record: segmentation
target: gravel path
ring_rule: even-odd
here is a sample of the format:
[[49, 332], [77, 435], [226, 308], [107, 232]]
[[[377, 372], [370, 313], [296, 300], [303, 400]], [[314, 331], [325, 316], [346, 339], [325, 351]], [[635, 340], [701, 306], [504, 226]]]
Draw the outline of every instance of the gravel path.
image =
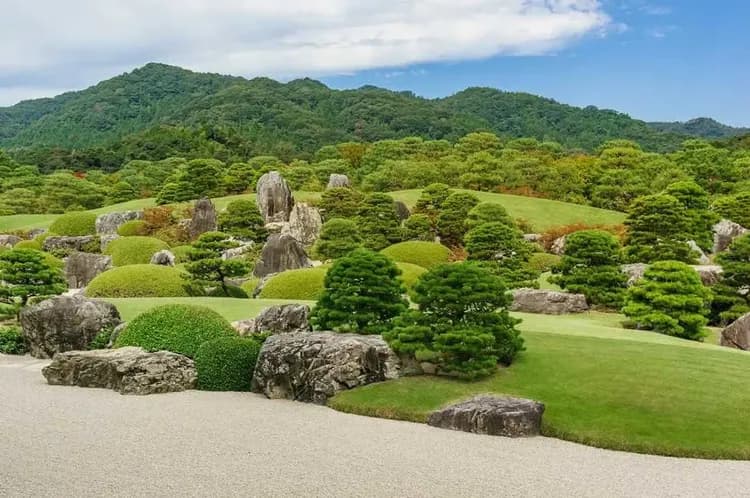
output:
[[323, 407], [284, 401], [271, 401], [254, 394], [191, 392], [136, 397], [120, 395], [108, 390], [47, 386], [40, 372], [43, 361], [0, 355], [0, 497], [154, 496], [362, 496], [456, 497], [507, 496], [747, 496], [750, 491], [750, 463], [675, 459], [606, 451], [546, 438], [516, 440], [454, 432], [416, 424], [342, 414]]

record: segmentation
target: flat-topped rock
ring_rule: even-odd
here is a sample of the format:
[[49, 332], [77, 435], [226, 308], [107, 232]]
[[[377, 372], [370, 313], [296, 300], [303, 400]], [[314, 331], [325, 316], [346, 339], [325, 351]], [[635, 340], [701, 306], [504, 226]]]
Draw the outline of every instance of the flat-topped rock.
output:
[[248, 335], [265, 332], [275, 334], [283, 333], [310, 332], [312, 328], [309, 320], [311, 311], [309, 306], [301, 304], [288, 304], [273, 306], [263, 309], [256, 318], [248, 320], [241, 320], [232, 324], [240, 335]]
[[428, 419], [428, 424], [435, 427], [480, 434], [510, 437], [523, 437], [534, 436], [540, 433], [542, 416], [545, 409], [545, 405], [533, 400], [520, 398], [483, 395], [433, 412]]
[[42, 369], [42, 373], [49, 384], [112, 389], [122, 394], [132, 394], [139, 395], [183, 391], [195, 387], [197, 375], [193, 360], [185, 356], [166, 351], [149, 352], [137, 347], [124, 347], [124, 348], [87, 351], [74, 351], [57, 354], [50, 365]]
[[560, 314], [577, 313], [586, 312], [589, 308], [585, 296], [581, 294], [574, 294], [549, 290], [523, 288], [521, 289], [516, 289], [512, 291], [513, 301], [510, 307], [511, 311], [556, 315]]

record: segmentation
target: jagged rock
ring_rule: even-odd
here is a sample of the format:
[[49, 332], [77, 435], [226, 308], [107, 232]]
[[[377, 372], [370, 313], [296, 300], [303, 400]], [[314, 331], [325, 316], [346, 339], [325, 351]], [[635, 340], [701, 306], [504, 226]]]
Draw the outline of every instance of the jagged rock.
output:
[[237, 259], [241, 257], [245, 254], [251, 251], [255, 246], [254, 242], [246, 242], [241, 245], [237, 247], [228, 249], [222, 252], [221, 259], [228, 260]]
[[57, 251], [68, 252], [90, 252], [94, 251], [100, 247], [100, 241], [98, 236], [90, 235], [85, 236], [54, 236], [48, 237], [44, 240], [43, 247], [44, 251], [49, 252]]
[[65, 260], [65, 275], [69, 288], [74, 289], [84, 288], [99, 274], [112, 268], [112, 260], [110, 256], [89, 253], [77, 252], [72, 252]]
[[404, 221], [410, 217], [411, 213], [407, 205], [402, 201], [398, 200], [394, 202], [394, 208], [396, 212], [397, 216], [400, 221]]
[[39, 236], [44, 234], [47, 233], [47, 229], [43, 228], [35, 228], [28, 231], [28, 235], [27, 236], [29, 240], [32, 240]]
[[545, 405], [533, 400], [519, 398], [482, 395], [460, 403], [441, 409], [430, 414], [428, 421], [429, 425], [436, 427], [473, 433], [510, 437], [521, 437], [534, 436], [540, 433], [542, 415], [545, 409]]
[[300, 304], [289, 304], [285, 305], [272, 306], [264, 309], [255, 319], [237, 321], [232, 324], [241, 336], [266, 332], [276, 334], [282, 333], [309, 332], [312, 328], [309, 320], [311, 311], [309, 306]]
[[626, 284], [628, 287], [632, 285], [639, 280], [644, 276], [645, 272], [649, 265], [644, 263], [634, 263], [632, 264], [625, 264], [620, 266], [621, 271], [627, 275], [628, 275], [628, 280]]
[[113, 330], [106, 346], [108, 348], [113, 348], [116, 341], [120, 334], [124, 331], [127, 326], [127, 322], [123, 322], [113, 329]]
[[327, 189], [344, 187], [349, 188], [351, 187], [351, 183], [347, 175], [341, 174], [331, 174], [327, 185]]
[[289, 229], [288, 228], [289, 222], [272, 222], [264, 225], [264, 229], [268, 232], [269, 235], [275, 234], [279, 234]]
[[301, 243], [306, 246], [312, 245], [319, 237], [322, 227], [322, 218], [318, 209], [310, 206], [305, 203], [297, 203], [293, 207], [289, 216], [289, 222], [282, 227], [281, 233], [290, 235]]
[[722, 330], [720, 344], [723, 346], [729, 347], [746, 351], [750, 350], [750, 313], [747, 313], [739, 318]]
[[23, 334], [31, 355], [37, 358], [50, 358], [56, 353], [86, 349], [100, 331], [108, 327], [114, 328], [121, 323], [120, 315], [115, 306], [107, 302], [88, 299], [81, 296], [57, 296], [32, 306], [27, 306], [21, 310], [20, 319]]
[[116, 234], [119, 227], [126, 222], [134, 220], [142, 219], [143, 215], [143, 211], [126, 211], [124, 212], [116, 212], [104, 214], [98, 216], [95, 223], [96, 229], [96, 233], [101, 235]]
[[161, 250], [152, 255], [150, 262], [150, 264], [174, 267], [176, 259], [175, 255], [169, 250]]
[[270, 398], [289, 399], [324, 404], [326, 400], [341, 391], [376, 382], [397, 378], [399, 374], [399, 360], [383, 339], [376, 335], [341, 334], [332, 332], [302, 332], [272, 335], [263, 343], [253, 376], [253, 390], [264, 394]]
[[60, 295], [63, 296], [69, 297], [82, 296], [82, 298], [85, 294], [85, 288], [76, 288], [72, 289], [69, 289]]
[[723, 219], [713, 226], [714, 240], [713, 253], [716, 254], [727, 249], [728, 247], [734, 239], [748, 232], [748, 230], [740, 225], [727, 219]]
[[189, 226], [188, 233], [191, 240], [196, 240], [202, 233], [217, 231], [218, 227], [218, 221], [217, 212], [215, 206], [211, 200], [206, 198], [203, 198], [196, 201], [194, 205], [192, 217]]
[[183, 391], [195, 387], [197, 375], [193, 360], [185, 356], [166, 351], [148, 352], [138, 347], [124, 347], [124, 348], [87, 351], [72, 351], [55, 355], [51, 364], [42, 369], [43, 374], [49, 384], [112, 389], [122, 394], [144, 395], [149, 394]]
[[572, 313], [580, 313], [589, 310], [584, 294], [573, 294], [548, 290], [532, 289], [524, 288], [512, 290], [513, 300], [510, 310], [514, 311], [531, 313], [550, 314], [554, 315]]
[[263, 277], [273, 273], [278, 273], [288, 270], [311, 267], [311, 263], [303, 247], [294, 237], [284, 234], [273, 234], [269, 238], [262, 250], [261, 256], [254, 269], [254, 275], [258, 277]]
[[0, 234], [0, 247], [11, 248], [23, 239], [15, 235], [7, 234]]
[[106, 249], [109, 244], [120, 237], [118, 234], [105, 234], [107, 235], [102, 235], [100, 238], [100, 249], [102, 253], [105, 252]]
[[564, 255], [566, 240], [567, 236], [563, 236], [554, 240], [549, 251], [553, 254], [560, 256]]
[[694, 240], [689, 240], [687, 244], [690, 248], [696, 255], [697, 258], [700, 265], [710, 265], [711, 261], [701, 248], [697, 244]]
[[278, 171], [271, 171], [261, 176], [257, 183], [256, 188], [257, 204], [262, 215], [266, 223], [277, 222], [284, 222], [288, 221], [294, 202], [291, 190], [287, 183]]
[[533, 233], [529, 233], [523, 235], [525, 241], [532, 243], [538, 242], [541, 238], [541, 234]]
[[692, 267], [699, 275], [704, 286], [713, 286], [721, 280], [723, 271], [722, 267], [718, 265], [693, 265]]

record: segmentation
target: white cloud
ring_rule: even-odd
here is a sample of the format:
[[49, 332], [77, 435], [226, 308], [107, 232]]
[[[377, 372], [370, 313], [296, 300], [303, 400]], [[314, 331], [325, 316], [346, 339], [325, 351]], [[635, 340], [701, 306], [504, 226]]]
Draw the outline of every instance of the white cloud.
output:
[[338, 74], [383, 67], [401, 67], [419, 63], [480, 58], [501, 54], [539, 54], [554, 51], [583, 36], [609, 29], [613, 25], [598, 0], [343, 0], [291, 0], [271, 2], [264, 0], [65, 0], [4, 0], [0, 25], [0, 101], [8, 102], [9, 87], [54, 88], [74, 88], [151, 61], [170, 63], [193, 69], [250, 76], [265, 75], [282, 78], [306, 75]]

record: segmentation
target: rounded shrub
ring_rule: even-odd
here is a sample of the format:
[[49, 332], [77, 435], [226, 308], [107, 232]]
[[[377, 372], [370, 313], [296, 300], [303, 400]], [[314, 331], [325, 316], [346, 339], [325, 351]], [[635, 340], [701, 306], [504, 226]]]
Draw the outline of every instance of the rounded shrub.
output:
[[241, 285], [241, 289], [245, 291], [247, 295], [251, 297], [255, 289], [260, 281], [260, 279], [256, 277], [252, 277], [245, 282]]
[[438, 243], [422, 241], [407, 241], [401, 243], [395, 244], [382, 250], [381, 253], [394, 261], [404, 263], [410, 263], [428, 269], [450, 261], [451, 253], [449, 249]]
[[561, 257], [554, 254], [545, 253], [539, 252], [541, 253], [533, 253], [530, 257], [528, 263], [529, 267], [536, 271], [544, 273], [552, 270], [552, 268], [559, 264]]
[[30, 249], [42, 251], [42, 241], [35, 239], [32, 240], [23, 240], [17, 243], [14, 247], [14, 249]]
[[77, 236], [92, 235], [96, 233], [95, 223], [97, 215], [89, 212], [82, 211], [66, 213], [60, 216], [50, 225], [49, 232], [57, 235], [66, 236]]
[[148, 232], [147, 225], [145, 221], [141, 220], [131, 220], [122, 224], [117, 230], [118, 235], [122, 237], [141, 236], [145, 236]]
[[185, 263], [190, 261], [189, 255], [193, 247], [189, 245], [182, 245], [180, 246], [172, 247], [170, 250], [175, 256], [176, 263]]
[[396, 266], [402, 271], [399, 277], [404, 285], [408, 290], [412, 288], [422, 274], [428, 271], [420, 266], [409, 263], [397, 262]]
[[195, 355], [195, 363], [198, 377], [197, 382], [199, 389], [213, 391], [250, 391], [252, 376], [260, 349], [260, 344], [252, 338], [232, 337], [222, 337], [205, 342], [199, 346]]
[[309, 300], [317, 300], [323, 292], [325, 276], [328, 270], [327, 266], [308, 268], [286, 271], [272, 277], [264, 286], [258, 297], [264, 299], [286, 299]]
[[132, 237], [124, 237], [114, 240], [108, 244], [105, 250], [105, 254], [112, 256], [112, 261], [114, 265], [119, 267], [128, 265], [145, 264], [149, 263], [153, 254], [162, 250], [169, 249], [169, 245], [163, 241], [152, 237], [134, 236]]
[[135, 346], [143, 348], [148, 351], [155, 351], [166, 350], [193, 358], [202, 344], [213, 339], [237, 337], [236, 333], [228, 321], [219, 314], [208, 307], [180, 304], [170, 304], [156, 307], [143, 313], [128, 323], [127, 327], [120, 333], [115, 342], [115, 347]]
[[111, 269], [95, 277], [89, 284], [85, 292], [86, 296], [91, 297], [127, 298], [134, 297], [188, 297], [185, 287], [185, 281], [182, 277], [183, 273], [175, 268], [157, 265], [144, 264], [142, 265], [130, 265]]

